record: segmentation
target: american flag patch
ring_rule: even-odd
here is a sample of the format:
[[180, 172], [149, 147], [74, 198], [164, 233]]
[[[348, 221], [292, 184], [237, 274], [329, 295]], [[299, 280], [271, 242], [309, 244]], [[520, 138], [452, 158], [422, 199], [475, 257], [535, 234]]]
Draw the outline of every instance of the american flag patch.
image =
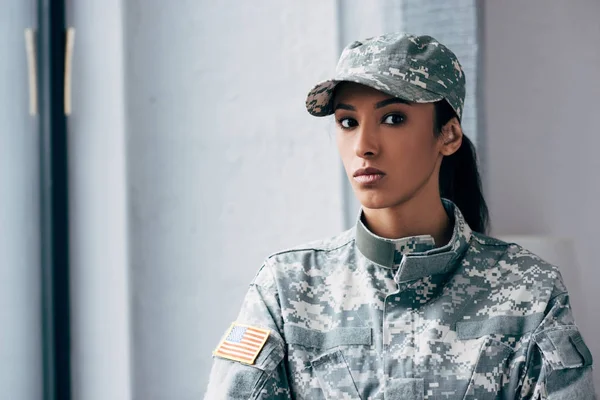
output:
[[234, 322], [229, 329], [225, 337], [220, 343], [213, 353], [216, 356], [237, 361], [248, 364], [253, 364], [256, 358], [263, 347], [270, 333], [270, 330], [246, 325], [240, 324]]

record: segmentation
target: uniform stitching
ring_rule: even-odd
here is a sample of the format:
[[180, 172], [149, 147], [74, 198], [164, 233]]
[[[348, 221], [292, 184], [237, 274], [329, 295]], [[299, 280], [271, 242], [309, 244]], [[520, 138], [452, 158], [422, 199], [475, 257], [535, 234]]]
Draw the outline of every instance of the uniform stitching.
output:
[[[327, 252], [337, 250], [347, 245], [355, 240], [351, 235], [346, 241], [339, 245], [335, 247], [325, 247], [311, 246], [294, 248], [282, 250], [271, 254], [268, 258], [271, 258], [275, 256], [285, 254], [298, 252], [309, 251]], [[345, 233], [343, 233], [338, 236], [341, 236]]]

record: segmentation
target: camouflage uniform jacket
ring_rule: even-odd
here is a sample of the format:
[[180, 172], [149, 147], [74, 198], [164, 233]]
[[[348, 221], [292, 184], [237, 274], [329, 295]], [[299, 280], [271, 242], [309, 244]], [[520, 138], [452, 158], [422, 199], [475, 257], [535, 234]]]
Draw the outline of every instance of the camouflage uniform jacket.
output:
[[269, 329], [271, 333], [253, 365], [215, 357], [206, 398], [211, 399], [520, 399], [593, 399], [592, 358], [573, 319], [568, 294], [558, 269], [523, 248], [472, 232], [457, 207], [444, 199], [444, 206], [454, 222], [453, 236], [447, 245], [436, 249], [429, 235], [392, 240], [381, 238], [370, 232], [359, 219], [355, 227], [333, 238], [274, 254], [266, 260], [251, 284], [237, 322]]

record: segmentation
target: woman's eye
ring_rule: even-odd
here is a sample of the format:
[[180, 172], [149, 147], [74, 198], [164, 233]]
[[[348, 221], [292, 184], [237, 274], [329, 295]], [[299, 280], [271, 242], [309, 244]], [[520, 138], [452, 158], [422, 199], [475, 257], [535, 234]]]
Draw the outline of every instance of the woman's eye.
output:
[[392, 114], [385, 117], [383, 122], [386, 124], [395, 125], [403, 123], [405, 121], [405, 117], [403, 115], [397, 114]]
[[338, 121], [338, 122], [342, 128], [347, 129], [357, 126], [358, 124], [356, 120], [351, 118], [343, 118]]

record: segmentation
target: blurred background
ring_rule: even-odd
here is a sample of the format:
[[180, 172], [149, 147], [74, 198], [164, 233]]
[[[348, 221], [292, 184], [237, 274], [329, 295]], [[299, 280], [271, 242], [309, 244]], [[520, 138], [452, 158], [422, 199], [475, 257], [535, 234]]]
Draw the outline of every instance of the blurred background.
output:
[[0, 359], [0, 392], [3, 399], [199, 399], [205, 392], [213, 348], [238, 311], [248, 285], [265, 257], [280, 249], [335, 234], [351, 226], [358, 209], [337, 157], [331, 119], [310, 118], [303, 105], [308, 89], [331, 75], [344, 44], [392, 30], [432, 35], [454, 51], [465, 68], [468, 83], [464, 130], [477, 144], [494, 236], [518, 241], [560, 267], [572, 296], [576, 319], [594, 356], [600, 355], [600, 319], [597, 253], [600, 209], [598, 106], [600, 95], [600, 2], [593, 0], [476, 1], [472, 0], [303, 0], [218, 1], [184, 0], [2, 0], [0, 11]]

